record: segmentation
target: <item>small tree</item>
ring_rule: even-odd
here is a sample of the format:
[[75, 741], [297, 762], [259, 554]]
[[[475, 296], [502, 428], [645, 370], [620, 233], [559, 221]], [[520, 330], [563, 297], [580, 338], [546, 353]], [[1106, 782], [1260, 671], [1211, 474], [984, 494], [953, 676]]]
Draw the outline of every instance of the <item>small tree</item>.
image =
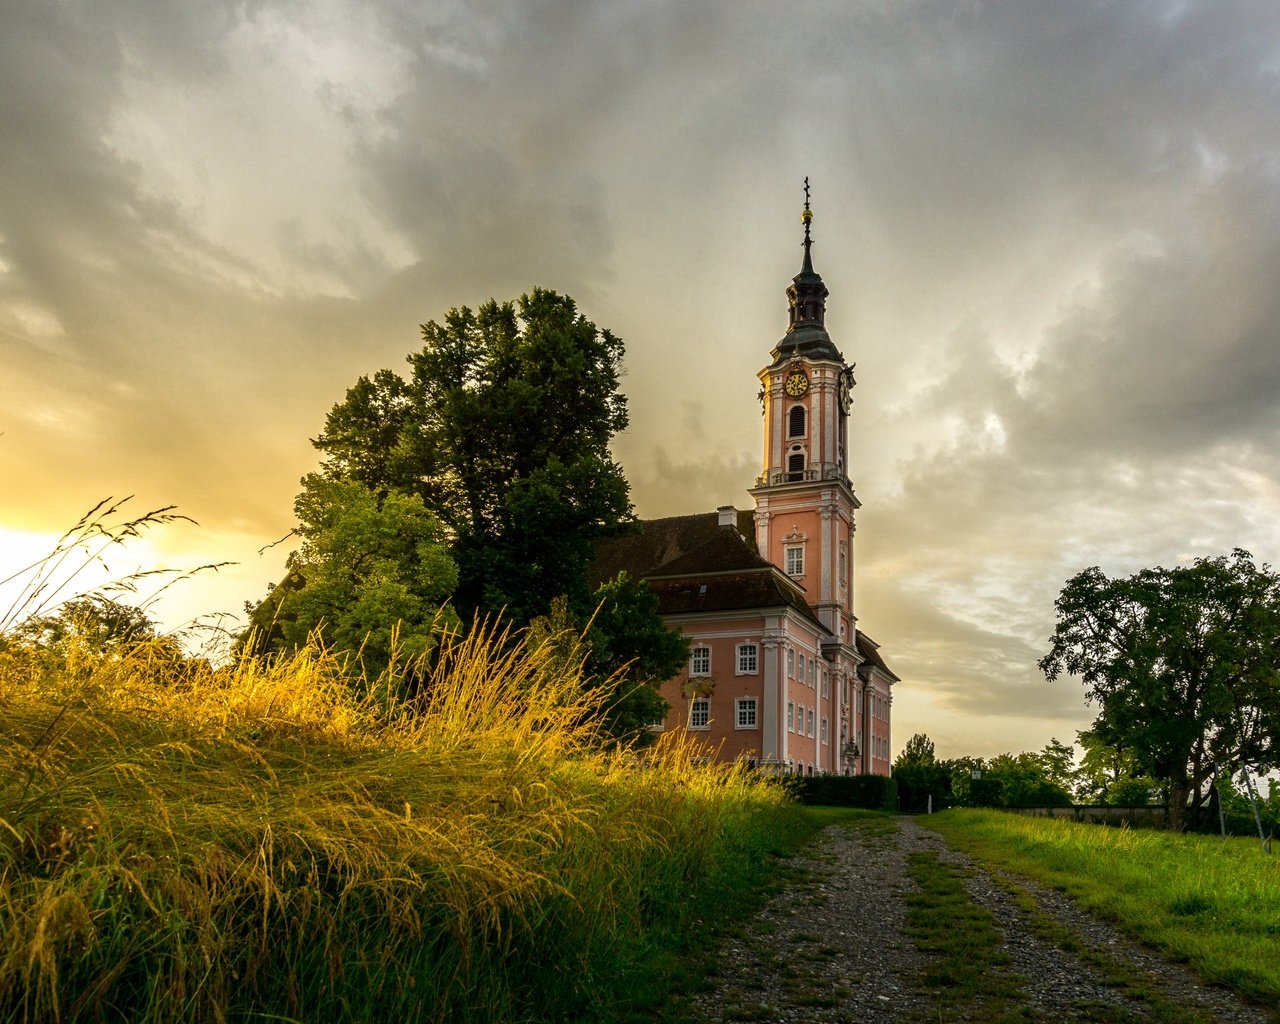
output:
[[77, 597], [63, 603], [56, 611], [29, 618], [14, 628], [7, 638], [12, 645], [34, 647], [65, 655], [73, 647], [100, 653], [119, 647], [155, 640], [158, 635], [154, 623], [142, 609], [97, 594]]
[[909, 766], [931, 766], [936, 763], [934, 742], [925, 734], [917, 733], [908, 740], [894, 763], [894, 772]]
[[1071, 803], [1071, 794], [1062, 786], [1055, 782], [1045, 767], [1045, 755], [1027, 752], [1017, 754], [1003, 753], [987, 760], [983, 773], [983, 779], [1000, 781], [1001, 804], [1007, 806], [1063, 806]]
[[444, 543], [442, 527], [416, 496], [389, 489], [380, 496], [360, 482], [308, 474], [295, 506], [303, 543], [290, 559], [290, 574], [252, 614], [251, 624], [258, 630], [258, 642], [266, 647], [299, 648], [316, 632], [333, 650], [354, 656], [368, 679], [380, 675], [394, 655], [409, 659], [422, 656], [434, 648], [441, 628], [456, 628], [458, 618], [445, 606], [457, 582], [457, 569]]
[[609, 734], [623, 741], [644, 744], [650, 741], [649, 726], [662, 721], [670, 706], [658, 691], [661, 683], [677, 674], [689, 655], [689, 640], [682, 634], [667, 628], [658, 614], [658, 598], [643, 582], [623, 573], [598, 587], [593, 596], [597, 604], [585, 636], [591, 651], [585, 664], [592, 680], [612, 680], [614, 695], [607, 705], [605, 727]]

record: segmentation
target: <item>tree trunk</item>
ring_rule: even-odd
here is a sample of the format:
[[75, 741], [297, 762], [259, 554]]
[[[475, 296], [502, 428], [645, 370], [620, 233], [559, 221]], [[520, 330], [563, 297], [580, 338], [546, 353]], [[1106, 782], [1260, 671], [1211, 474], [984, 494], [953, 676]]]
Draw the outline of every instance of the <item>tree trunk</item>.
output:
[[1168, 827], [1171, 831], [1180, 832], [1184, 830], [1187, 801], [1190, 790], [1189, 782], [1183, 779], [1169, 781], [1167, 793], [1167, 799]]

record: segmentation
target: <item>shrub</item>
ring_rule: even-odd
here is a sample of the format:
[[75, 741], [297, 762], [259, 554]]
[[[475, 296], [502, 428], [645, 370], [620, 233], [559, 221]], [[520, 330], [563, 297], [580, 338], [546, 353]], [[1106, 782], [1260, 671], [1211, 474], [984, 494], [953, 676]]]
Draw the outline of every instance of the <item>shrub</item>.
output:
[[801, 803], [810, 805], [843, 806], [868, 809], [897, 810], [897, 789], [893, 778], [877, 775], [842, 776], [829, 774], [819, 774], [811, 776], [795, 776], [787, 780], [787, 786]]
[[893, 776], [897, 789], [898, 809], [909, 812], [922, 812], [931, 808], [936, 811], [952, 805], [954, 801], [952, 791], [951, 771], [947, 764], [908, 764], [895, 768]]
[[998, 807], [1003, 806], [1005, 785], [1002, 779], [985, 777], [972, 779], [969, 789], [969, 807]]
[[1153, 791], [1156, 787], [1156, 783], [1148, 778], [1131, 778], [1115, 781], [1106, 790], [1106, 802], [1111, 805], [1122, 807], [1143, 807], [1148, 805]]

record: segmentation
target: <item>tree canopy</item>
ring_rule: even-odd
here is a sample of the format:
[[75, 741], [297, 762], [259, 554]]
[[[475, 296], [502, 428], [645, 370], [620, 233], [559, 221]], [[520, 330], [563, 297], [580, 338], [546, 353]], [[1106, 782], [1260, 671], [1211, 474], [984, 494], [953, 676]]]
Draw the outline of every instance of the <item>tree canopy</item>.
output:
[[314, 633], [331, 649], [355, 656], [365, 676], [375, 678], [395, 656], [414, 659], [432, 650], [441, 625], [457, 625], [452, 610], [442, 610], [457, 582], [457, 570], [445, 544], [442, 525], [426, 511], [419, 497], [390, 490], [380, 497], [359, 482], [327, 478], [315, 473], [307, 475], [295, 504], [302, 544], [289, 560], [290, 575], [253, 614], [253, 625], [282, 647], [301, 648]]
[[445, 528], [458, 569], [454, 603], [465, 619], [474, 613], [503, 614], [518, 625], [548, 612], [552, 598], [564, 594], [579, 613], [590, 603], [586, 575], [594, 540], [634, 522], [626, 479], [608, 450], [612, 437], [627, 425], [626, 400], [619, 390], [623, 342], [579, 313], [572, 298], [538, 288], [514, 302], [489, 301], [474, 311], [464, 306], [422, 327], [423, 348], [407, 357], [412, 373], [407, 381], [388, 369], [360, 379], [330, 413], [315, 446], [324, 454], [323, 476], [356, 481], [380, 495], [393, 491], [416, 495]]
[[159, 636], [155, 624], [142, 608], [116, 601], [100, 594], [87, 594], [67, 600], [53, 611], [28, 618], [0, 637], [0, 644], [40, 648], [65, 654], [76, 646], [98, 652], [158, 640]]
[[1056, 603], [1058, 621], [1049, 652], [1039, 663], [1049, 681], [1065, 672], [1080, 677], [1101, 712], [1091, 731], [1099, 741], [1131, 753], [1135, 770], [1161, 781], [1168, 789], [1171, 825], [1181, 827], [1186, 809], [1194, 812], [1205, 803], [1216, 770], [1280, 768], [1280, 578], [1267, 566], [1256, 566], [1248, 552], [1237, 549], [1229, 556], [1196, 559], [1189, 567], [1147, 569], [1125, 579], [1110, 579], [1096, 566], [1069, 579]]

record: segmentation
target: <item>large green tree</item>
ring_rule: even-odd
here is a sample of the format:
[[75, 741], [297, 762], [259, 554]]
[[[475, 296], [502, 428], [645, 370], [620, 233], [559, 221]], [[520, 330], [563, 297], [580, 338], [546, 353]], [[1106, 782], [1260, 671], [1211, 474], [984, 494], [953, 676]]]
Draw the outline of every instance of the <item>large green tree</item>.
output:
[[422, 327], [423, 348], [407, 357], [412, 371], [408, 381], [387, 369], [357, 382], [331, 412], [315, 445], [324, 454], [323, 476], [359, 482], [379, 496], [394, 492], [416, 495], [445, 528], [459, 570], [454, 602], [462, 615], [502, 613], [519, 625], [547, 612], [553, 598], [564, 594], [578, 613], [591, 604], [586, 573], [595, 540], [634, 521], [626, 479], [608, 451], [611, 438], [627, 424], [626, 401], [618, 389], [623, 342], [582, 315], [571, 298], [537, 288], [514, 302], [489, 301], [474, 311], [464, 306]]
[[1137, 768], [1167, 786], [1172, 826], [1181, 828], [1187, 808], [1194, 812], [1204, 804], [1216, 769], [1280, 767], [1280, 578], [1267, 566], [1256, 566], [1248, 552], [1237, 549], [1229, 556], [1199, 559], [1187, 567], [1146, 569], [1126, 579], [1110, 579], [1095, 566], [1069, 579], [1056, 603], [1058, 621], [1048, 653], [1039, 665], [1050, 681], [1064, 672], [1080, 677], [1101, 712], [1092, 730], [1101, 741], [1131, 751]]

